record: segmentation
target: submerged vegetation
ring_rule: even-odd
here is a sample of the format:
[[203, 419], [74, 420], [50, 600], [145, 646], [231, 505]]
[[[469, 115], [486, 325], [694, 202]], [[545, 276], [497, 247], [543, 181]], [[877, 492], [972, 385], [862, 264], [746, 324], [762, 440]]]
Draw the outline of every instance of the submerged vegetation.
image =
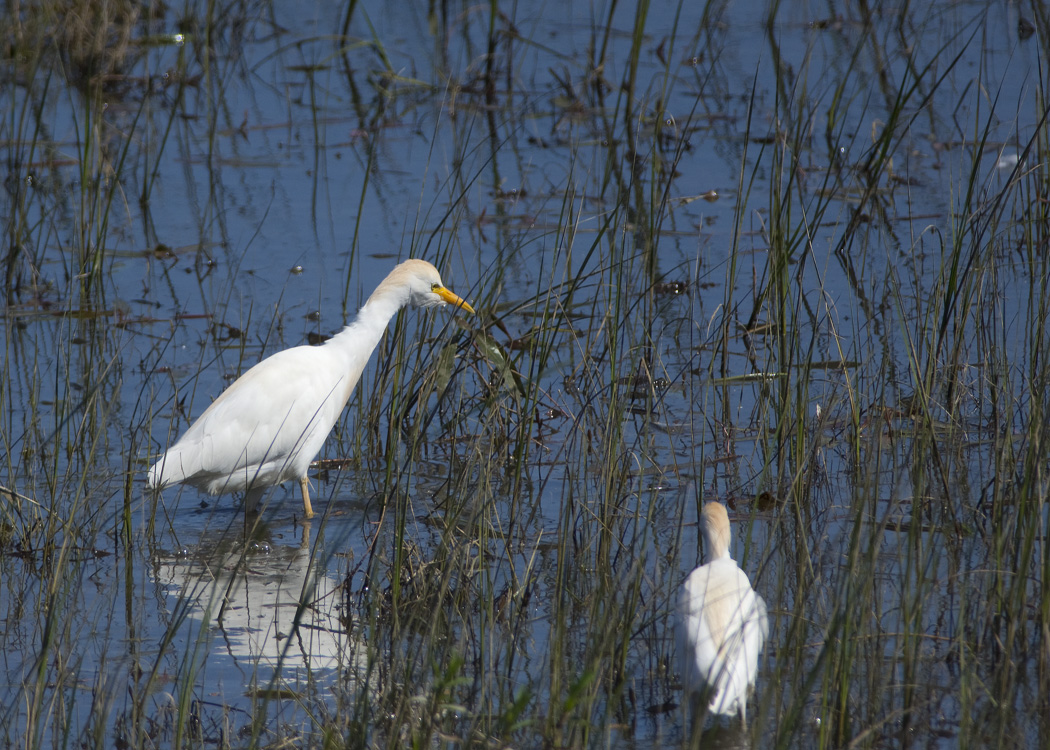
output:
[[[45, 0], [7, 6], [0, 17], [4, 366], [0, 386], [0, 604], [5, 677], [0, 744], [23, 747], [493, 747], [686, 746], [691, 740], [670, 635], [675, 590], [701, 558], [696, 517], [705, 500], [725, 502], [733, 520], [734, 554], [768, 605], [771, 626], [746, 727], [710, 722], [699, 742], [716, 747], [1046, 746], [1050, 733], [1050, 532], [1047, 397], [1050, 391], [1046, 60], [1050, 18], [1039, 4], [930, 3], [882, 11], [862, 1], [828, 9], [770, 2], [544, 4], [542, 15], [513, 4], [354, 2], [295, 10], [263, 2], [167, 4]], [[262, 525], [246, 533], [237, 504], [187, 491], [147, 492], [145, 469], [225, 385], [265, 355], [337, 332], [395, 259], [425, 257], [480, 313], [468, 322], [440, 312], [396, 319], [312, 472], [317, 520], [300, 522], [294, 486], [273, 490]]]

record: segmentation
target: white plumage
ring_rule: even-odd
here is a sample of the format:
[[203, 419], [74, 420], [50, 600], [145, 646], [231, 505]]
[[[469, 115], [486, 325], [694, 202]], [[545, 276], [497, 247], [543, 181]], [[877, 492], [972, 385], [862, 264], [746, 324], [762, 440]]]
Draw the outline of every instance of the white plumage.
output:
[[405, 305], [427, 307], [449, 303], [473, 313], [473, 308], [443, 285], [437, 269], [425, 260], [409, 260], [397, 265], [375, 290], [351, 323], [321, 346], [301, 346], [275, 353], [252, 367], [224, 391], [148, 471], [148, 484], [157, 490], [182, 481], [213, 495], [246, 490], [245, 510], [252, 511], [266, 488], [294, 478], [300, 485], [306, 518], [313, 515], [306, 472], [340, 415], [391, 318]]
[[706, 562], [691, 573], [681, 587], [676, 612], [676, 643], [685, 694], [707, 700], [708, 710], [723, 715], [738, 714], [746, 722], [746, 700], [756, 681], [759, 654], [768, 632], [768, 620], [765, 602], [753, 589], [747, 576], [729, 555], [731, 534], [727, 510], [720, 503], [706, 503], [701, 512], [700, 525], [704, 537]]

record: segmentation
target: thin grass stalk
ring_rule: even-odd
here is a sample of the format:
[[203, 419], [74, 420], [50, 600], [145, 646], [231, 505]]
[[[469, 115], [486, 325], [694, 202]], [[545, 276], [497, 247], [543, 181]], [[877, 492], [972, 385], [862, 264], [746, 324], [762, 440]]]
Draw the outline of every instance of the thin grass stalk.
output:
[[[144, 172], [141, 180], [139, 200], [140, 206], [150, 206], [152, 189], [158, 180], [163, 157], [166, 153], [166, 147], [171, 136], [184, 99], [188, 76], [188, 67], [186, 59], [186, 44], [179, 44], [175, 66], [176, 92], [169, 109], [169, 114], [158, 143], [154, 144], [150, 138], [153, 132], [152, 128], [146, 128], [146, 134], [143, 146], [144, 160], [143, 158]], [[155, 230], [151, 222], [144, 227], [147, 238], [155, 238]], [[148, 104], [150, 99], [147, 95], [143, 102], [143, 109], [149, 111]], [[147, 211], [143, 213], [148, 220], [150, 215]], [[152, 153], [154, 157], [152, 165], [149, 158]], [[147, 121], [152, 121], [152, 117], [146, 117]], [[138, 114], [134, 122], [138, 124]]]
[[[10, 219], [7, 224], [8, 250], [4, 259], [4, 288], [9, 304], [15, 300], [17, 290], [21, 285], [22, 277], [18, 270], [24, 264], [32, 232], [29, 215], [29, 203], [32, 199], [32, 193], [28, 188], [28, 165], [34, 163], [40, 140], [43, 136], [43, 111], [48, 98], [52, 77], [49, 72], [44, 79], [39, 97], [34, 99], [34, 87], [30, 86], [25, 95], [22, 106], [11, 109], [11, 140], [15, 143], [28, 143], [28, 151], [12, 165], [17, 178], [12, 185], [14, 189], [11, 201]], [[36, 82], [40, 63], [40, 57], [34, 54], [32, 64], [27, 74], [31, 82]], [[23, 135], [30, 126], [26, 122], [30, 117], [32, 132], [28, 138]], [[35, 268], [40, 265], [34, 258], [29, 264]], [[38, 250], [42, 249], [43, 240], [42, 236], [38, 242]]]

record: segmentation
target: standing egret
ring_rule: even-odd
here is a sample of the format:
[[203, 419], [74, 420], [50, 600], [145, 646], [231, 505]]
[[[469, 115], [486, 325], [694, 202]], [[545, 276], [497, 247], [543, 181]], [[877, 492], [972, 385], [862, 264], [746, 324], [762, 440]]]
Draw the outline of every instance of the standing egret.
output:
[[746, 721], [746, 703], [749, 692], [756, 682], [759, 653], [768, 632], [768, 620], [765, 602], [753, 589], [747, 576], [730, 556], [730, 524], [725, 505], [709, 501], [701, 510], [700, 525], [705, 543], [706, 562], [691, 573], [680, 588], [675, 621], [676, 641], [685, 694], [708, 699], [708, 710], [717, 714], [731, 716], [738, 712], [742, 721]]
[[158, 490], [182, 481], [213, 495], [246, 490], [245, 510], [252, 513], [266, 488], [293, 479], [299, 481], [306, 518], [313, 517], [306, 472], [340, 415], [391, 318], [407, 304], [419, 307], [452, 304], [473, 314], [473, 308], [443, 285], [436, 267], [425, 261], [412, 259], [397, 265], [373, 292], [352, 322], [321, 346], [300, 346], [275, 353], [252, 367], [224, 391], [148, 471], [148, 485]]

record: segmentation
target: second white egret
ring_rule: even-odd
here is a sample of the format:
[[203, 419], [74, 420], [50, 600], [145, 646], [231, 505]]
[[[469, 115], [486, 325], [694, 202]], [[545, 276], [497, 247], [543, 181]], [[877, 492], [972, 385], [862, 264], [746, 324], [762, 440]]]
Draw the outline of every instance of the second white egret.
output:
[[706, 562], [691, 573], [681, 587], [677, 604], [675, 628], [678, 657], [685, 695], [707, 699], [707, 709], [717, 714], [731, 716], [736, 713], [746, 722], [746, 698], [756, 682], [759, 654], [768, 633], [768, 617], [765, 602], [753, 589], [749, 579], [729, 554], [731, 537], [729, 517], [724, 505], [710, 501], [703, 506], [699, 525], [704, 538]]

